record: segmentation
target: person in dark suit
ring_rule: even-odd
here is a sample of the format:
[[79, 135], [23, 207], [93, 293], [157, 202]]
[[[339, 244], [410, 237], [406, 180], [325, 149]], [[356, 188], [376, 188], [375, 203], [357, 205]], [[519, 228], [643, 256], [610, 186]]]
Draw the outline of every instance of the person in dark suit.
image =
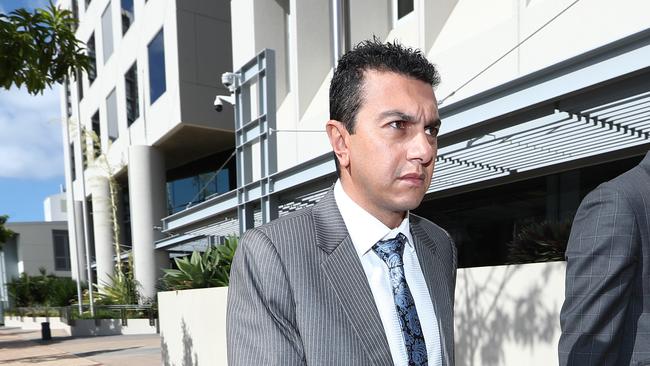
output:
[[453, 305], [456, 274], [456, 251], [449, 234], [430, 221], [408, 212], [419, 205], [430, 184], [437, 152], [437, 138], [440, 122], [433, 87], [440, 81], [436, 68], [419, 52], [394, 43], [383, 43], [376, 40], [362, 43], [340, 58], [330, 88], [330, 117], [326, 129], [335, 157], [339, 179], [331, 190], [314, 206], [280, 218], [268, 224], [249, 230], [243, 235], [232, 265], [227, 314], [228, 358], [230, 365], [454, 365]]
[[559, 343], [559, 355], [560, 365], [650, 365], [650, 152], [638, 166], [612, 180], [601, 185], [585, 197], [576, 214], [567, 248], [566, 296], [560, 315], [562, 333]]

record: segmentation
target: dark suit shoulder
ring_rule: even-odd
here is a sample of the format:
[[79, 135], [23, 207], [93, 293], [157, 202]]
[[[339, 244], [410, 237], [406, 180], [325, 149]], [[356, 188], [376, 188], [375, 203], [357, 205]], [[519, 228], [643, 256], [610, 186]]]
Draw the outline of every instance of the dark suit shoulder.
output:
[[410, 214], [409, 218], [411, 222], [411, 225], [419, 225], [422, 229], [426, 231], [428, 235], [432, 238], [438, 238], [445, 237], [450, 240], [452, 240], [450, 236], [447, 231], [438, 225], [427, 219], [418, 215]]
[[411, 213], [409, 217], [411, 226], [411, 231], [421, 235], [426, 235], [429, 240], [435, 245], [435, 250], [441, 258], [450, 260], [454, 270], [457, 266], [457, 253], [455, 245], [451, 237], [448, 232], [436, 224], [429, 220], [420, 216]]

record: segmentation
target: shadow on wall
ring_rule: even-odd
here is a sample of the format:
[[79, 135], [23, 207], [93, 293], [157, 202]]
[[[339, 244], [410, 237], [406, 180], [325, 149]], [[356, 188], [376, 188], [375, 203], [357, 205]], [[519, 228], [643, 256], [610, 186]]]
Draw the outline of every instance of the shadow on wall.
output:
[[[178, 366], [198, 366], [198, 355], [194, 352], [193, 345], [193, 341], [188, 329], [187, 325], [184, 319], [181, 319], [182, 340], [183, 354], [182, 364]], [[164, 336], [161, 336], [161, 350], [162, 362], [164, 366], [177, 366], [171, 362], [169, 348], [166, 341]]]
[[564, 270], [562, 262], [536, 264], [475, 268], [459, 270], [457, 283], [455, 316], [456, 330], [456, 365], [486, 365], [491, 366], [517, 364], [525, 359], [532, 360], [529, 364], [557, 364], [556, 342], [559, 335], [559, 312], [563, 298], [563, 286]]

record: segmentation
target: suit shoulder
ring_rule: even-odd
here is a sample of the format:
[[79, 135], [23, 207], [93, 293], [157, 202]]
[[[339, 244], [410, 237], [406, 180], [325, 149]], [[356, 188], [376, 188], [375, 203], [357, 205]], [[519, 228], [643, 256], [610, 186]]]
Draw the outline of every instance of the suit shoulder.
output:
[[248, 231], [254, 231], [265, 236], [275, 247], [287, 242], [295, 244], [298, 237], [303, 237], [313, 231], [314, 224], [312, 207], [307, 207], [280, 217], [270, 222], [257, 227]]
[[409, 218], [412, 224], [416, 225], [420, 225], [424, 230], [431, 234], [443, 235], [451, 239], [451, 237], [447, 231], [438, 225], [431, 221], [421, 216], [413, 214], [410, 214]]

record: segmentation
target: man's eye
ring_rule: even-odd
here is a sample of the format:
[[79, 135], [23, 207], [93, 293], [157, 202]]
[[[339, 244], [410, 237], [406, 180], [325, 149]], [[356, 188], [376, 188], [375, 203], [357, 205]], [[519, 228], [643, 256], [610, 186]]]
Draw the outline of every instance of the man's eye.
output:
[[429, 126], [425, 127], [425, 133], [432, 136], [437, 136], [439, 131], [439, 129], [433, 126]]
[[394, 121], [389, 124], [392, 128], [401, 129], [405, 128], [406, 127], [406, 123], [403, 121]]

